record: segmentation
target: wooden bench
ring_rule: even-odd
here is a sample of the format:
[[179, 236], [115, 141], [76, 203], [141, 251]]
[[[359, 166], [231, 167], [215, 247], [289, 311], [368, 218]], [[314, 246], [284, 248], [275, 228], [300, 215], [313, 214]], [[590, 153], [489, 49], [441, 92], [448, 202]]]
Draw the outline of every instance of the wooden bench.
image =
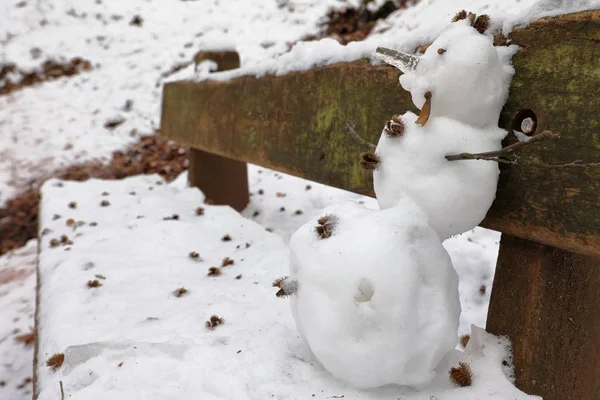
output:
[[[547, 399], [600, 399], [600, 72], [600, 10], [543, 19], [511, 34], [512, 42], [523, 47], [513, 58], [516, 73], [511, 85], [510, 97], [502, 113], [499, 125], [510, 130], [519, 130], [523, 118], [532, 118], [537, 124], [537, 133], [550, 129], [560, 133], [560, 140], [542, 142], [523, 151], [520, 165], [502, 166], [497, 198], [482, 226], [503, 232], [488, 317], [487, 331], [500, 335], [508, 335], [513, 342], [516, 385], [526, 392], [540, 395]], [[225, 82], [173, 82], [164, 87], [161, 135], [191, 147], [190, 182], [204, 191], [209, 199], [218, 204], [229, 204], [240, 210], [249, 202], [245, 162], [252, 163], [358, 193], [373, 195], [371, 175], [360, 170], [357, 158], [362, 148], [347, 135], [345, 125], [350, 123], [367, 139], [376, 142], [385, 121], [395, 114], [414, 109], [409, 94], [398, 86], [398, 70], [385, 66], [372, 66], [366, 61], [357, 61], [279, 76], [243, 77]], [[507, 144], [516, 139], [510, 135]]]

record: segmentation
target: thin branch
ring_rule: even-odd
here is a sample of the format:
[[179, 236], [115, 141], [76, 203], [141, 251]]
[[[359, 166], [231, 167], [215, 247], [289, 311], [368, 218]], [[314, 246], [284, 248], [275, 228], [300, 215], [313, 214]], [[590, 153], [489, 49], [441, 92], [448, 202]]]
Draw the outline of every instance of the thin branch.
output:
[[61, 394], [61, 400], [64, 400], [64, 395], [63, 382], [61, 381], [59, 381]]
[[364, 139], [359, 135], [358, 135], [353, 126], [352, 126], [348, 123], [347, 122], [345, 127], [347, 132], [349, 133], [352, 138], [360, 144], [368, 147], [372, 149], [376, 149], [376, 145]]
[[569, 163], [559, 164], [542, 164], [543, 166], [548, 167], [600, 167], [600, 163], [582, 163], [582, 160], [576, 160], [574, 161]]
[[518, 162], [496, 156], [487, 156], [482, 153], [460, 153], [458, 154], [445, 156], [446, 159], [450, 161], [465, 160], [482, 160], [508, 164], [515, 164]]
[[448, 161], [465, 160], [485, 160], [511, 164], [517, 164], [516, 161], [507, 159], [503, 157], [534, 143], [549, 139], [561, 138], [559, 134], [551, 131], [545, 131], [532, 137], [529, 141], [518, 142], [496, 151], [485, 152], [481, 153], [462, 153], [453, 155], [449, 155], [445, 157]]

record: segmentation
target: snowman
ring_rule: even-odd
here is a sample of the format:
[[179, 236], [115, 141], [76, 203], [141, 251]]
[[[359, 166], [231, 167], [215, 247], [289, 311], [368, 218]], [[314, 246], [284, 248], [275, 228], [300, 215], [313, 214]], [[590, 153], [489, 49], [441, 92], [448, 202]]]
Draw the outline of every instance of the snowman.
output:
[[444, 156], [466, 152], [475, 153], [499, 150], [507, 132], [497, 127], [499, 115], [508, 95], [508, 84], [514, 71], [511, 66], [503, 64], [490, 36], [485, 34], [490, 18], [486, 15], [476, 16], [463, 11], [454, 18], [455, 22], [436, 39], [420, 58], [380, 47], [376, 52], [383, 60], [399, 68], [403, 73], [400, 78], [401, 86], [411, 93], [413, 102], [421, 111], [419, 116], [409, 112], [393, 118], [385, 126], [374, 154], [365, 155], [363, 165], [373, 170], [374, 187], [381, 210], [395, 206], [402, 196], [409, 195], [424, 209], [432, 225], [442, 240], [472, 229], [483, 220], [495, 197], [499, 173], [498, 164], [488, 161], [447, 161]]
[[[439, 363], [456, 345], [460, 310], [457, 275], [442, 244], [445, 238], [472, 228], [481, 221], [495, 195], [498, 170], [496, 163], [480, 161], [446, 161], [447, 154], [497, 150], [506, 133], [495, 126], [506, 94], [510, 71], [502, 65], [488, 36], [484, 34], [488, 19], [464, 13], [419, 58], [392, 51], [384, 51], [384, 58], [404, 71], [401, 81], [421, 110], [420, 116], [409, 113], [393, 118], [387, 123], [375, 152], [365, 157], [362, 165], [374, 169], [374, 179], [380, 210], [371, 210], [352, 202], [331, 205], [295, 232], [290, 241], [290, 276], [274, 281], [279, 297], [291, 297], [292, 312], [301, 336], [322, 366], [336, 377], [360, 388], [372, 388], [392, 384], [420, 387], [430, 382]], [[493, 81], [484, 83], [484, 76]]]

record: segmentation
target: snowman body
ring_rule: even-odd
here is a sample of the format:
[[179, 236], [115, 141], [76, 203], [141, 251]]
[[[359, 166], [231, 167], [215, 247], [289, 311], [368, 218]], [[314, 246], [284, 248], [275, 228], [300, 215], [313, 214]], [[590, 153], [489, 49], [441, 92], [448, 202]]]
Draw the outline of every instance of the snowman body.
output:
[[373, 172], [374, 186], [380, 208], [385, 209], [396, 206], [399, 200], [406, 194], [422, 207], [428, 217], [429, 223], [438, 233], [443, 240], [451, 236], [465, 232], [475, 227], [483, 220], [495, 197], [499, 173], [498, 166], [496, 162], [467, 160], [459, 161], [448, 161], [444, 156], [466, 152], [486, 152], [500, 149], [506, 131], [496, 127], [477, 128], [447, 117], [430, 117], [425, 127], [414, 123], [418, 116], [409, 112], [401, 117], [404, 124], [404, 132], [402, 136], [392, 138], [383, 131], [375, 152], [380, 160], [378, 168]]
[[423, 210], [406, 195], [393, 208], [382, 211], [371, 210], [352, 202], [341, 203], [326, 208], [322, 213], [332, 224], [331, 237], [323, 238], [316, 233], [317, 220], [311, 221], [299, 229], [290, 239], [290, 279], [297, 281], [297, 291], [292, 297], [292, 310], [299, 332], [317, 358], [329, 372], [359, 388], [371, 388], [391, 384], [418, 386], [430, 382], [439, 360], [456, 345], [460, 307], [457, 275], [437, 234], [428, 224]]

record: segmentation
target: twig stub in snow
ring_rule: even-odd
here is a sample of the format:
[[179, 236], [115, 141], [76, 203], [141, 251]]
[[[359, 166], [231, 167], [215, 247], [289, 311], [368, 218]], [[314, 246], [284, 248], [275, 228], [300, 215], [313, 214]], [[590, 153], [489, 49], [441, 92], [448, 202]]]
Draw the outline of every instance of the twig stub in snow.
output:
[[465, 160], [484, 160], [512, 164], [518, 164], [517, 160], [508, 158], [508, 156], [516, 151], [534, 143], [549, 139], [561, 138], [559, 134], [551, 131], [545, 131], [534, 136], [529, 140], [525, 142], [518, 142], [503, 148], [499, 150], [481, 153], [463, 153], [444, 156], [448, 161]]
[[63, 382], [61, 381], [59, 381], [60, 390], [61, 394], [61, 400], [64, 400], [64, 395], [65, 397], [64, 393]]

